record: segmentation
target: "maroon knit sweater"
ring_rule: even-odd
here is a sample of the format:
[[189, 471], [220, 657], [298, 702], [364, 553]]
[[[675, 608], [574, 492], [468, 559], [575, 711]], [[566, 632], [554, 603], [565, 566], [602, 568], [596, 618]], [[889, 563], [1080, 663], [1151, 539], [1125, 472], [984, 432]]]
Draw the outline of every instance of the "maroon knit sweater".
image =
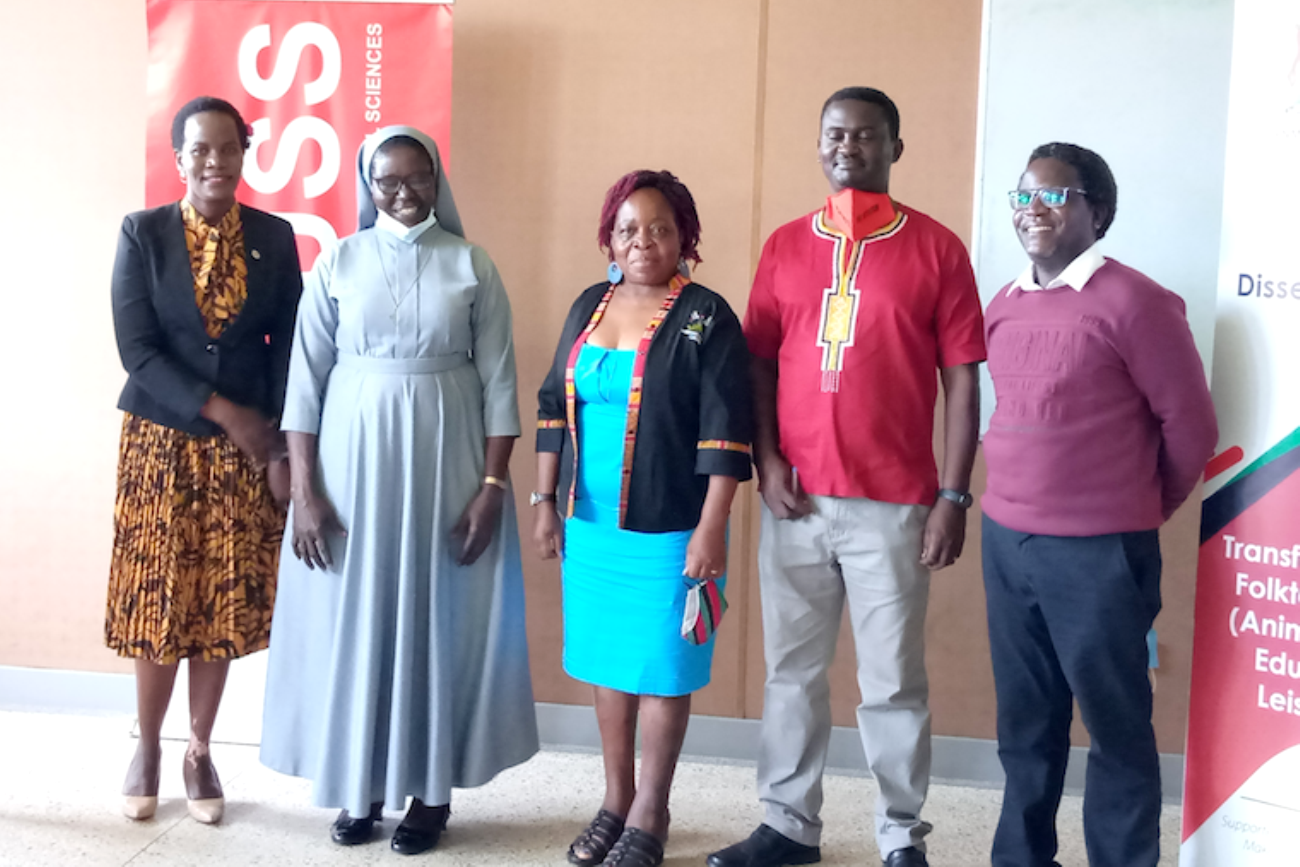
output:
[[1192, 491], [1217, 443], [1217, 424], [1201, 361], [1188, 328], [1183, 299], [1136, 271], [1109, 258], [1080, 291], [1068, 287], [1028, 292], [1003, 287], [986, 312], [988, 364], [998, 402], [984, 444], [989, 478], [982, 510], [999, 524], [1020, 532], [1064, 536], [1088, 536], [1158, 528]]

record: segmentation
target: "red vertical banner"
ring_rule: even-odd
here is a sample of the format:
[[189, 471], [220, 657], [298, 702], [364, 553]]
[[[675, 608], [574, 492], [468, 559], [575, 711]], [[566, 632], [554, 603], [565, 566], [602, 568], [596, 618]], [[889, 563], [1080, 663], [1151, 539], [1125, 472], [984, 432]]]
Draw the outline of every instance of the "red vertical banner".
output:
[[309, 269], [322, 248], [356, 229], [356, 153], [365, 136], [381, 126], [400, 123], [417, 127], [437, 140], [444, 164], [449, 164], [452, 57], [452, 7], [449, 2], [371, 2], [259, 0], [148, 0], [149, 52], [146, 205], [153, 206], [180, 199], [185, 191], [175, 166], [170, 127], [175, 112], [190, 99], [205, 94], [233, 102], [250, 125], [252, 141], [245, 160], [239, 200], [290, 220], [298, 236], [303, 269]]

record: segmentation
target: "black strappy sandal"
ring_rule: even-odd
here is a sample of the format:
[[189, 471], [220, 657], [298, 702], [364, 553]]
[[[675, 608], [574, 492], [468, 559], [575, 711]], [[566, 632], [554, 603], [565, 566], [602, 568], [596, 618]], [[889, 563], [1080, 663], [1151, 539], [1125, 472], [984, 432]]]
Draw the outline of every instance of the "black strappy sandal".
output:
[[638, 828], [628, 827], [623, 832], [603, 862], [603, 867], [659, 867], [664, 861], [664, 847], [660, 840], [648, 832]]
[[[606, 857], [624, 830], [624, 819], [602, 808], [591, 822], [569, 847], [567, 857], [569, 862], [580, 867], [594, 867], [603, 863]], [[578, 852], [581, 851], [588, 853], [585, 857]]]

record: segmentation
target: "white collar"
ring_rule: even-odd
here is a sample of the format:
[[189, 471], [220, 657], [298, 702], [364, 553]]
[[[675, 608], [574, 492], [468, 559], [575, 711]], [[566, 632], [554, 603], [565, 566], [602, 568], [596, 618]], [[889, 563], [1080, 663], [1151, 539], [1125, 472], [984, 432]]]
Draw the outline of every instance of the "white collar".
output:
[[385, 231], [399, 240], [409, 244], [413, 243], [431, 227], [437, 223], [435, 211], [431, 210], [427, 218], [414, 226], [408, 227], [382, 211], [378, 212], [375, 224], [375, 228]]
[[1074, 259], [1057, 277], [1044, 286], [1038, 284], [1034, 275], [1034, 267], [1031, 263], [1011, 285], [1011, 290], [1032, 291], [1041, 291], [1067, 286], [1077, 292], [1081, 291], [1094, 274], [1105, 264], [1105, 258], [1098, 249], [1098, 245], [1095, 243]]

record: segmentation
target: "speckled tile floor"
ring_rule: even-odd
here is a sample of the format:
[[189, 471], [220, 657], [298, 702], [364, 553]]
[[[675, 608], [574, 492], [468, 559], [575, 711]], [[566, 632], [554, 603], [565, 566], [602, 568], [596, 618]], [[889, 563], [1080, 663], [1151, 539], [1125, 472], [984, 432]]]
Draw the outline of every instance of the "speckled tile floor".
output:
[[[408, 860], [390, 851], [383, 836], [370, 845], [346, 849], [331, 844], [326, 833], [335, 813], [309, 806], [309, 783], [273, 773], [259, 765], [254, 747], [215, 744], [213, 750], [229, 801], [222, 825], [202, 826], [187, 816], [179, 769], [184, 743], [166, 743], [160, 808], [154, 820], [133, 823], [120, 815], [117, 791], [134, 746], [129, 718], [0, 712], [0, 866], [89, 865], [144, 867], [200, 867], [204, 865], [403, 865], [565, 865], [565, 847], [597, 807], [602, 776], [598, 755], [548, 751], [481, 788], [456, 792], [451, 823], [437, 851]], [[749, 833], [759, 820], [752, 766], [688, 761], [679, 768], [672, 801], [673, 825], [666, 866], [703, 865], [706, 854]], [[984, 866], [1001, 799], [998, 792], [985, 789], [935, 785], [925, 815], [936, 827], [930, 839], [930, 862], [937, 867]], [[823, 865], [878, 865], [867, 807], [875, 789], [869, 778], [827, 776]], [[1060, 812], [1062, 865], [1086, 865], [1081, 833], [1081, 799], [1067, 796]], [[1161, 867], [1176, 865], [1179, 808], [1164, 807]], [[401, 816], [386, 814], [383, 829], [390, 834]]]

